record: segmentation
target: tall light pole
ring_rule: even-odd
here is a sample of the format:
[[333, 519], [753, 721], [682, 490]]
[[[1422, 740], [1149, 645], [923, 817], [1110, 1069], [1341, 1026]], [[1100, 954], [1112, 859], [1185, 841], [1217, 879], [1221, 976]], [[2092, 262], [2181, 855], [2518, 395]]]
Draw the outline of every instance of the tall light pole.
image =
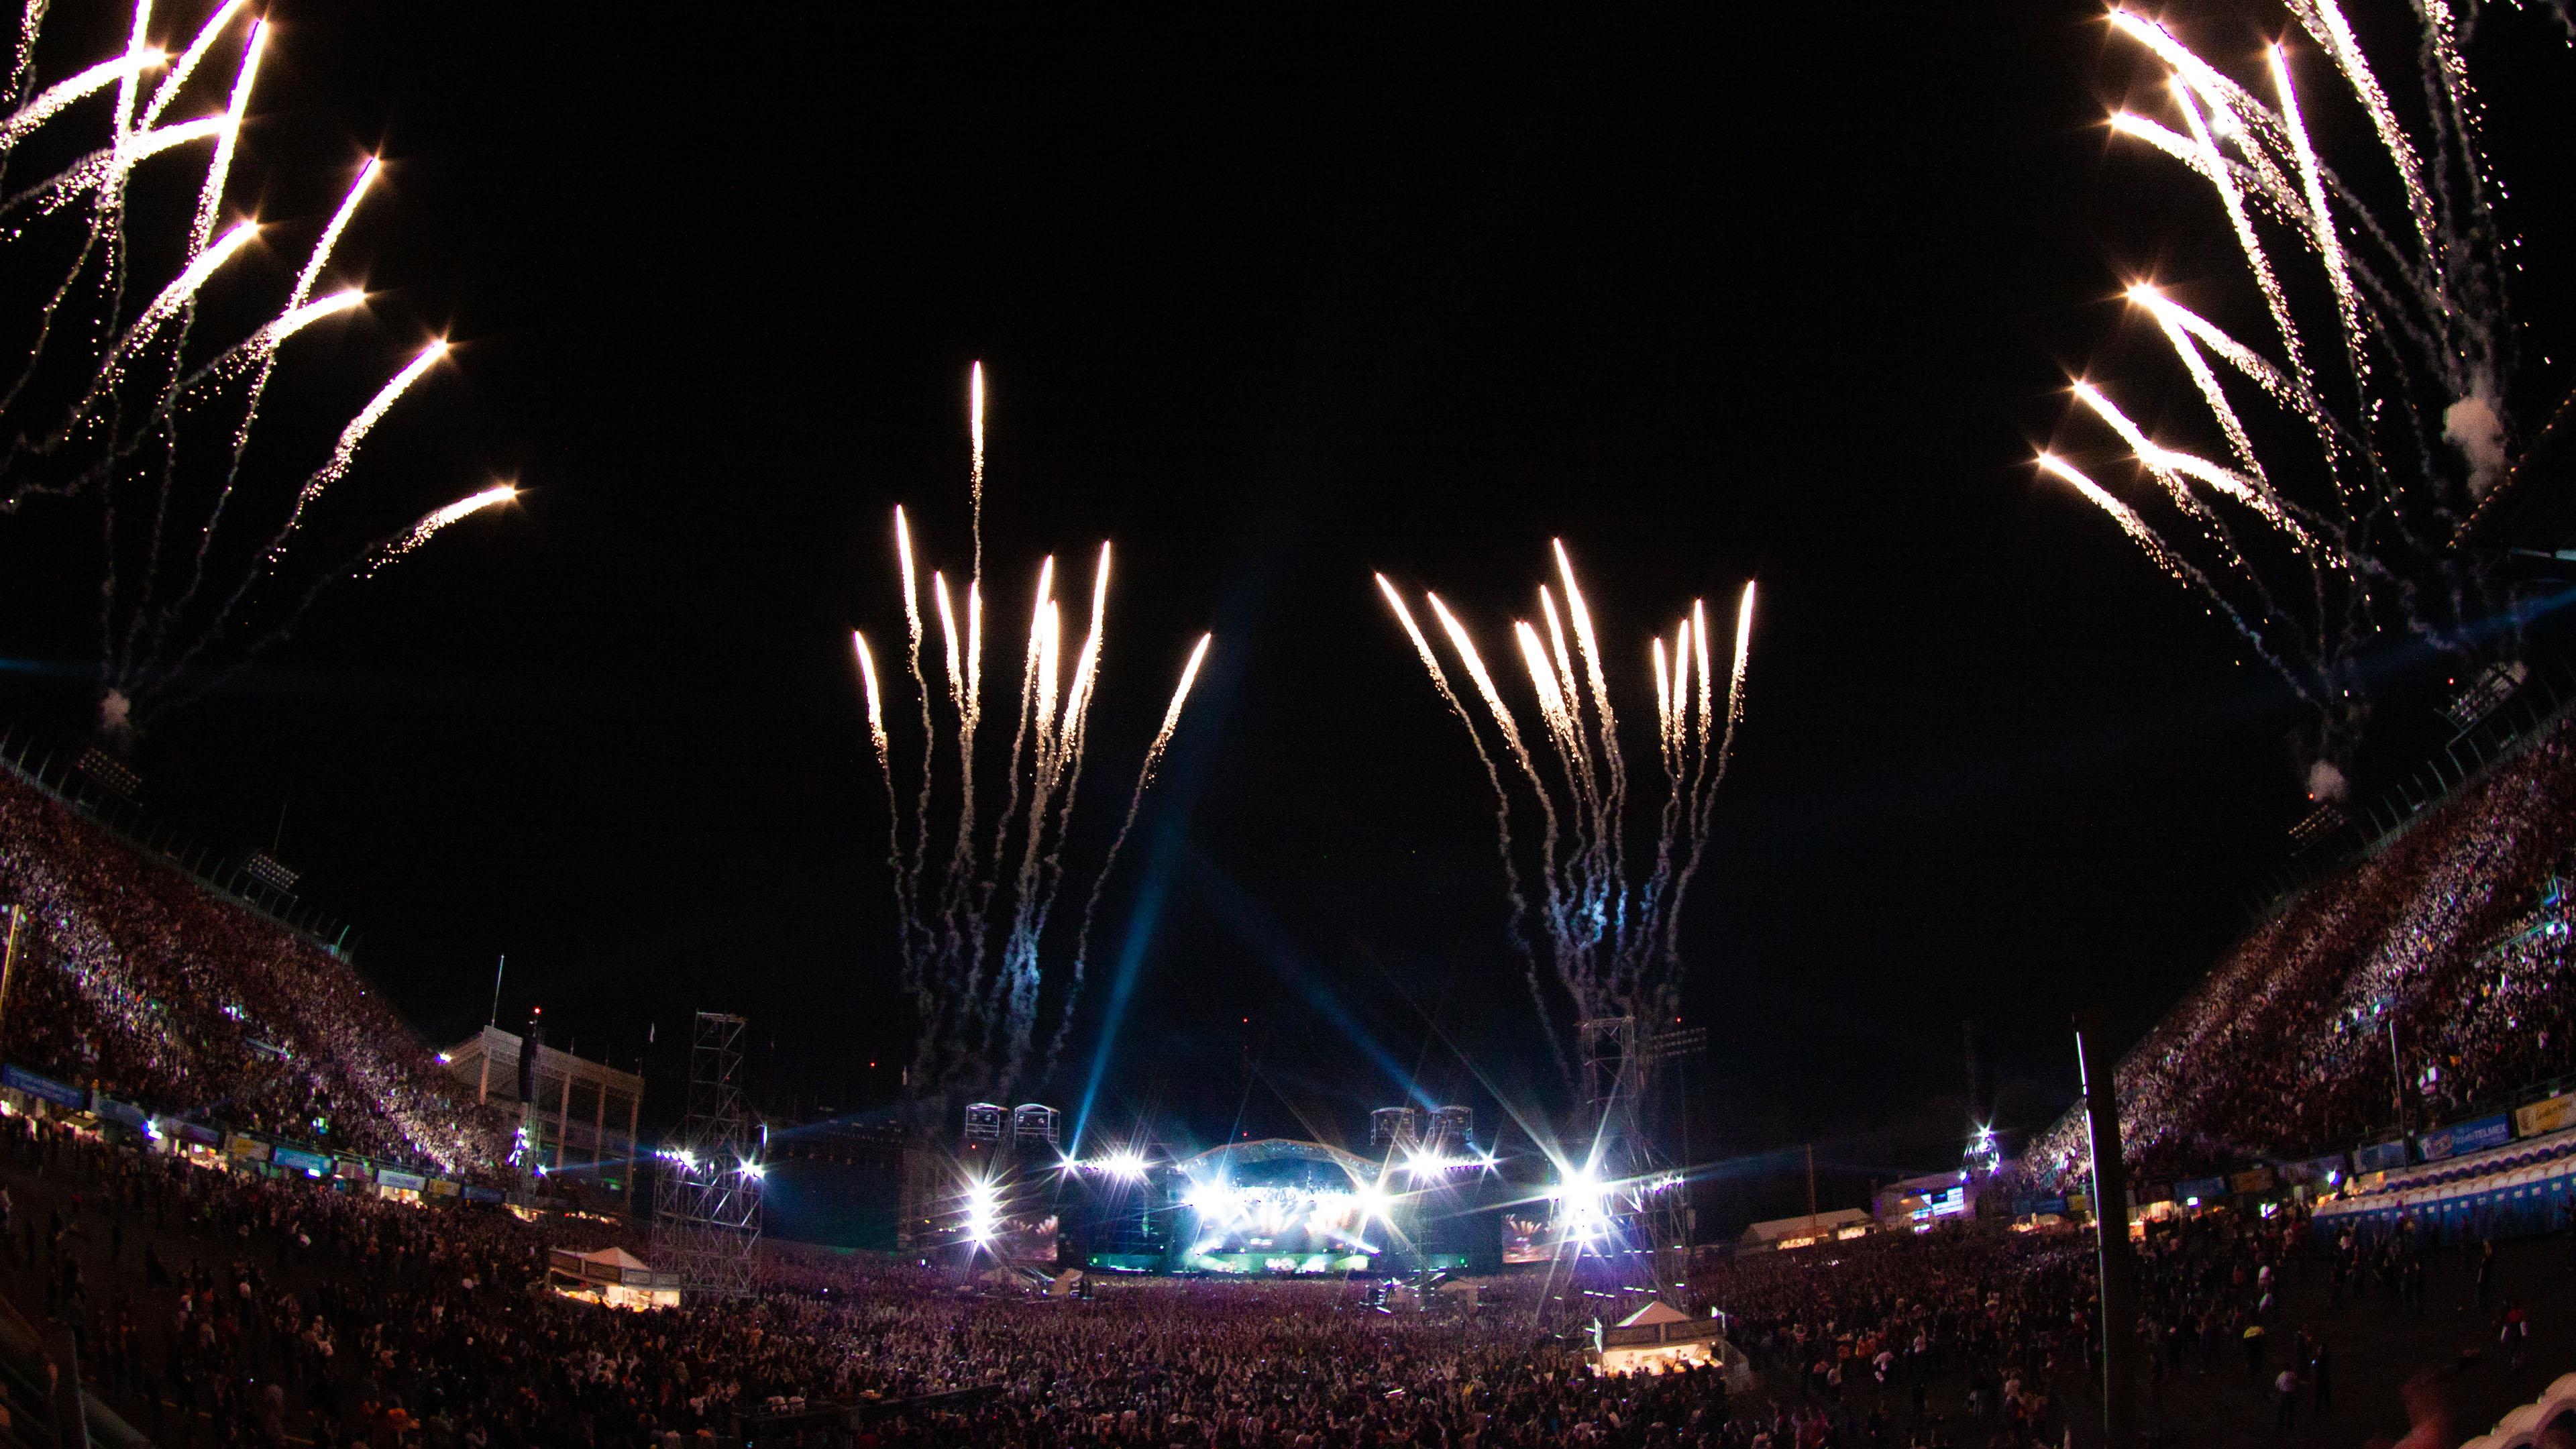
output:
[[0, 948], [0, 1023], [4, 1023], [7, 999], [14, 981], [29, 912], [23, 904], [12, 904], [7, 908], [5, 948]]
[[2074, 1024], [2080, 1072], [2089, 1120], [2098, 1250], [2103, 1361], [2104, 1427], [2107, 1443], [2115, 1449], [2130, 1449], [2136, 1442], [2137, 1323], [2136, 1286], [2129, 1240], [2127, 1195], [2113, 1063], [2103, 1048], [2108, 1013], [2099, 1007], [2076, 1013]]

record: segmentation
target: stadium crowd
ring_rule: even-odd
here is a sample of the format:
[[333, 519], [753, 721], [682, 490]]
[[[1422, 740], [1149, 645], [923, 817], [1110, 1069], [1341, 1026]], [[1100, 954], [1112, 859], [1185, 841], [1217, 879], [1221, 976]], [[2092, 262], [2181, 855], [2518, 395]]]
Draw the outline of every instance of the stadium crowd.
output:
[[[1580, 1353], [1591, 1320], [1612, 1314], [1617, 1270], [1491, 1280], [1470, 1312], [1391, 1312], [1361, 1284], [1124, 1279], [1085, 1299], [1048, 1298], [917, 1265], [795, 1252], [773, 1255], [757, 1297], [630, 1314], [545, 1291], [547, 1249], [614, 1242], [615, 1225], [569, 1217], [529, 1221], [496, 1207], [406, 1205], [323, 1182], [198, 1168], [183, 1157], [118, 1148], [21, 1116], [1, 1124], [0, 1284], [71, 1326], [95, 1388], [157, 1443], [177, 1449], [302, 1440], [350, 1449], [657, 1449], [794, 1442], [803, 1411], [858, 1406], [857, 1445], [1148, 1446], [1719, 1446], [1723, 1449], [2058, 1444], [2091, 1404], [2092, 1271], [2078, 1240], [1970, 1225], [1709, 1266], [1688, 1285], [1692, 1312], [1718, 1312], [1768, 1380], [1751, 1394], [1713, 1369], [1623, 1378], [1593, 1374]], [[2414, 1244], [2350, 1245], [2330, 1264], [2310, 1253], [2304, 1221], [2218, 1216], [2151, 1233], [2141, 1278], [2158, 1413], [2168, 1375], [2232, 1384], [2240, 1353], [2255, 1387], [2231, 1390], [2254, 1412], [2284, 1369], [2293, 1401], [2331, 1407], [2331, 1350], [2278, 1306], [2283, 1277], [2324, 1271], [2399, 1301], [2422, 1272]]]
[[[2569, 931], [2576, 909], [2558, 875], [2576, 844], [2576, 722], [2562, 722], [2354, 869], [2307, 889], [2249, 934], [2119, 1065], [2122, 1129], [2134, 1180], [2165, 1180], [2217, 1172], [2256, 1158], [2302, 1158], [2394, 1129], [2398, 1098], [2390, 1042], [2406, 1065], [2407, 1118], [2415, 1125], [2503, 1105], [2496, 1097], [2568, 1069], [2576, 1036], [2576, 972]], [[2085, 1176], [2087, 1152], [2080, 1109], [2029, 1143], [2023, 1160], [2040, 1181], [2067, 1187]]]
[[[1746, 1257], [1695, 1271], [1681, 1307], [1716, 1314], [1762, 1372], [1758, 1393], [1715, 1369], [1607, 1379], [1586, 1367], [1589, 1327], [1629, 1306], [1616, 1271], [1497, 1279], [1470, 1312], [1397, 1312], [1361, 1284], [1128, 1280], [1073, 1301], [919, 1265], [774, 1251], [755, 1297], [628, 1314], [547, 1291], [551, 1248], [646, 1247], [602, 1219], [391, 1201], [340, 1181], [221, 1170], [22, 1114], [0, 1120], [0, 1286], [70, 1328], [84, 1375], [158, 1444], [389, 1449], [678, 1449], [797, 1441], [804, 1409], [858, 1405], [861, 1446], [1536, 1446], [1906, 1449], [2062, 1443], [2090, 1390], [2100, 1322], [2093, 1263], [2078, 1238], [1970, 1225]], [[2576, 737], [2562, 726], [2347, 877], [2312, 890], [2251, 936], [2120, 1068], [2125, 1117], [2142, 1172], [2171, 1175], [2332, 1144], [2385, 1120], [2387, 1024], [2413, 1045], [2426, 1107], [2460, 1108], [2562, 1066], [2571, 1034], [2567, 919], [2551, 872], [2576, 836]], [[464, 1175], [492, 1169], [506, 1124], [468, 1099], [344, 960], [97, 833], [42, 791], [0, 774], [0, 897], [28, 905], [37, 927], [0, 1044], [8, 1061], [136, 1101]], [[2422, 1307], [2428, 1246], [2403, 1232], [2319, 1254], [2294, 1208], [2270, 1220], [2211, 1214], [2149, 1232], [2140, 1270], [2151, 1404], [2174, 1379], [2242, 1370], [2280, 1417], [2331, 1406], [2333, 1347], [2281, 1309], [2284, 1280], [2326, 1271], [2335, 1292]], [[2061, 1124], [2031, 1154], [2061, 1175], [2081, 1171], [2078, 1140]], [[2465, 1256], [2509, 1343], [2519, 1306], [2490, 1299], [2489, 1258]]]
[[11, 774], [0, 772], [0, 897], [30, 908], [29, 961], [14, 982], [1, 1052], [13, 1063], [128, 1100], [236, 1128], [265, 1131], [456, 1174], [495, 1162], [507, 1139], [503, 1116], [479, 1109], [344, 959], [107, 837], [57, 800]]

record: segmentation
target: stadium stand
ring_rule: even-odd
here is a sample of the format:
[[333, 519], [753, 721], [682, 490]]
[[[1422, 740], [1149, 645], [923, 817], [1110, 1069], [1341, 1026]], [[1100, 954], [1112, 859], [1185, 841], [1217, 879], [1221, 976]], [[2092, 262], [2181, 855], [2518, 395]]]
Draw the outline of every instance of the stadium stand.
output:
[[[2412, 1127], [2510, 1103], [2514, 1093], [2567, 1068], [2576, 1038], [2576, 991], [2570, 991], [2572, 901], [2560, 878], [2576, 839], [2576, 723], [2563, 717], [2357, 866], [2290, 899], [2246, 936], [2120, 1063], [2117, 1078], [2133, 1179], [2173, 1179], [2254, 1162], [2299, 1160], [2394, 1128], [2400, 1099], [2391, 1052], [2405, 1064], [2404, 1111]], [[2079, 1109], [2028, 1143], [2022, 1165], [2039, 1181], [2064, 1185], [2082, 1178], [2088, 1153]]]
[[11, 773], [0, 772], [0, 899], [25, 905], [35, 919], [27, 956], [0, 1012], [0, 1053], [13, 1063], [194, 1120], [281, 1134], [450, 1173], [468, 1173], [497, 1163], [509, 1139], [502, 1114], [477, 1107], [347, 961], [253, 910], [226, 900], [90, 825], [65, 803]]

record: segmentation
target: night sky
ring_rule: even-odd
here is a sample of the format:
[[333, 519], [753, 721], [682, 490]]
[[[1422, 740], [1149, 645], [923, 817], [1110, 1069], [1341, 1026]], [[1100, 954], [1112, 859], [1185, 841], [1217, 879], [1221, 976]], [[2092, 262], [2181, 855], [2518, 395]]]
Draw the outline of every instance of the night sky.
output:
[[[315, 905], [357, 923], [357, 963], [440, 1041], [480, 1023], [505, 951], [504, 1024], [542, 1001], [556, 1041], [650, 1065], [662, 1110], [676, 1111], [689, 1012], [749, 1012], [756, 1083], [782, 1111], [884, 1105], [910, 1042], [895, 996], [884, 812], [845, 639], [855, 624], [890, 651], [902, 631], [887, 512], [905, 502], [929, 562], [961, 570], [966, 548], [964, 376], [979, 357], [993, 379], [986, 533], [998, 674], [1008, 675], [1037, 557], [1118, 542], [1120, 567], [1080, 850], [1097, 852], [1190, 640], [1213, 628], [1217, 652], [1111, 891], [1071, 1064], [1045, 1099], [1076, 1104], [1121, 950], [1142, 946], [1096, 1120], [1154, 1114], [1194, 1136], [1353, 1134], [1415, 1074], [1437, 1099], [1557, 1101], [1505, 927], [1483, 775], [1368, 580], [1440, 589], [1497, 642], [1563, 536], [1583, 571], [1631, 719], [1647, 718], [1644, 640], [1688, 603], [1762, 582], [1748, 718], [1686, 927], [1688, 1015], [1710, 1038], [1689, 1076], [1696, 1155], [1723, 1163], [1732, 1220], [1804, 1195], [1779, 1156], [1812, 1139], [1835, 1191], [1953, 1161], [1965, 1126], [1961, 1023], [1984, 1024], [2011, 1126], [2040, 1126], [2075, 1092], [2068, 1013], [2099, 1002], [2134, 1036], [2235, 937], [2298, 815], [2289, 701], [2097, 514], [2027, 465], [2065, 420], [2064, 380], [2125, 337], [2124, 280], [2233, 276], [2222, 219], [2170, 164], [2109, 143], [2104, 110], [2152, 79], [2089, 4], [1577, 7], [1535, 19], [1482, 7], [1220, 6], [1126, 15], [973, 5], [602, 11], [520, 4], [282, 4], [238, 198], [310, 226], [365, 148], [383, 147], [392, 183], [342, 253], [373, 291], [371, 327], [329, 353], [364, 388], [434, 330], [462, 349], [378, 434], [352, 483], [396, 520], [505, 476], [528, 493], [326, 604], [234, 688], [153, 728], [137, 756], [154, 810], [212, 844], [278, 846]], [[1, 708], [60, 743], [79, 739], [88, 560], [2, 541], [18, 621]], [[2503, 175], [2562, 179], [2566, 48], [2540, 19], [2498, 9], [2480, 40]], [[2272, 31], [2201, 6], [2180, 21], [2204, 50], [2239, 60]]]

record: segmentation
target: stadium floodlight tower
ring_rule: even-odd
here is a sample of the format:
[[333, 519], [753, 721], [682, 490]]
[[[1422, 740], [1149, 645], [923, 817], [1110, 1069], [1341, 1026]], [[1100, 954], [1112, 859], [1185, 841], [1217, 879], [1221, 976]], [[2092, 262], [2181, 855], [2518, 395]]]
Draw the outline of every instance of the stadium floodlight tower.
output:
[[1373, 1150], [1389, 1153], [1413, 1151], [1423, 1140], [1424, 1115], [1418, 1106], [1396, 1106], [1376, 1109], [1371, 1112], [1371, 1130], [1370, 1143]]
[[1021, 1156], [1061, 1155], [1061, 1113], [1053, 1107], [1038, 1103], [1024, 1103], [1013, 1110], [1012, 1119], [1014, 1152]]
[[1685, 1275], [1690, 1222], [1682, 1175], [1656, 1146], [1647, 1116], [1663, 1063], [1696, 1052], [1705, 1045], [1705, 1029], [1678, 1027], [1640, 1031], [1633, 1016], [1591, 1018], [1578, 1023], [1578, 1050], [1584, 1076], [1584, 1125], [1591, 1133], [1591, 1171], [1596, 1181], [1622, 1184], [1608, 1208], [1614, 1217], [1627, 1216], [1644, 1231], [1658, 1290], [1677, 1290]]
[[686, 1295], [745, 1297], [752, 1293], [760, 1233], [764, 1166], [758, 1152], [759, 1137], [741, 1087], [745, 1017], [700, 1011], [695, 1017], [687, 1114], [677, 1139], [664, 1148], [652, 1237], [657, 1267], [676, 1273]]
[[1473, 1152], [1473, 1108], [1463, 1105], [1448, 1105], [1437, 1108], [1428, 1119], [1428, 1147], [1436, 1156], [1458, 1155], [1463, 1156]]

